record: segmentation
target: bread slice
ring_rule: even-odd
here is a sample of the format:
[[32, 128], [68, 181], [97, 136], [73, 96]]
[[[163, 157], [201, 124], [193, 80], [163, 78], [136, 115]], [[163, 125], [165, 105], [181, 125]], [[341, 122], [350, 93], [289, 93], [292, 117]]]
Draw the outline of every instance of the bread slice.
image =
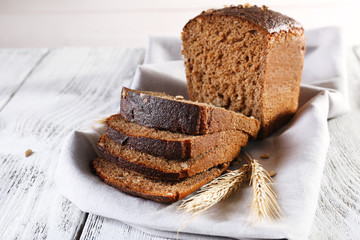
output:
[[162, 157], [158, 157], [145, 153], [137, 151], [117, 143], [105, 134], [98, 140], [98, 145], [103, 155], [103, 157], [114, 162], [120, 166], [148, 176], [152, 178], [158, 178], [170, 180], [175, 180], [193, 176], [210, 168], [226, 162], [230, 162], [239, 154], [241, 147], [246, 145], [248, 136], [246, 134], [242, 134], [243, 138], [232, 137], [233, 141], [229, 144], [219, 147], [210, 149], [194, 158], [187, 159], [182, 161], [180, 160], [169, 160]]
[[143, 126], [191, 134], [205, 134], [228, 130], [242, 130], [255, 138], [260, 127], [259, 121], [253, 118], [244, 116], [245, 115], [207, 104], [185, 100], [180, 97], [174, 97], [164, 94], [166, 93], [149, 92], [133, 90], [123, 87], [121, 97], [121, 103], [120, 114], [128, 121], [135, 122]]
[[112, 186], [123, 192], [136, 196], [155, 201], [165, 203], [171, 203], [183, 198], [195, 191], [202, 186], [213, 179], [221, 175], [222, 172], [226, 170], [229, 164], [222, 164], [207, 171], [201, 173], [190, 178], [185, 178], [177, 182], [153, 179], [148, 178], [131, 170], [124, 169], [112, 162], [108, 161], [103, 158], [97, 158], [92, 161], [92, 166], [99, 178], [107, 184]]
[[183, 52], [185, 62], [188, 91], [190, 100], [209, 103], [254, 117], [261, 121], [262, 128], [258, 136], [265, 137], [288, 121], [297, 110], [300, 87], [305, 50], [305, 39], [303, 27], [293, 19], [265, 7], [247, 6], [238, 5], [222, 9], [205, 11], [188, 22], [182, 32]]
[[236, 130], [225, 131], [202, 135], [190, 135], [168, 131], [145, 127], [138, 124], [126, 121], [120, 114], [115, 114], [106, 119], [107, 131], [107, 136], [111, 138], [116, 142], [141, 152], [149, 153], [151, 155], [163, 157], [167, 159], [179, 159], [192, 158], [215, 147], [219, 147], [221, 145], [230, 145], [232, 141], [244, 141], [247, 139], [244, 132]]

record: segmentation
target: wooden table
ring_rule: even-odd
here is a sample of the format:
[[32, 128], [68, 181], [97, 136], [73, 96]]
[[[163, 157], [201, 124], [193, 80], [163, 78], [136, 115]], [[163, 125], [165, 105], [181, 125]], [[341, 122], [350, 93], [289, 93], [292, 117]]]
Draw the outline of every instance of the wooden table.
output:
[[[72, 130], [86, 128], [93, 124], [93, 120], [118, 110], [121, 87], [131, 82], [137, 65], [143, 61], [144, 49], [116, 48], [57, 48], [55, 49], [0, 49], [0, 56], [0, 239], [160, 239], [141, 232], [117, 221], [81, 211], [58, 192], [53, 179], [63, 140]], [[359, 237], [360, 221], [360, 130], [359, 126], [360, 118], [360, 46], [349, 49], [348, 72], [350, 95], [352, 110], [349, 114], [329, 121], [331, 143], [325, 168], [316, 215], [311, 234], [309, 239], [354, 239]], [[27, 158], [24, 154], [27, 149], [31, 149], [35, 152]]]

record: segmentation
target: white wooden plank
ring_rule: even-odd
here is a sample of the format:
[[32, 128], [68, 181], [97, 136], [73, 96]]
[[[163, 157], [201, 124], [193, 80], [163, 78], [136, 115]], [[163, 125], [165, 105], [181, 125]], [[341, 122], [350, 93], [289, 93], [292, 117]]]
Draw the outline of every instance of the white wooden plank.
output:
[[325, 167], [319, 198], [318, 206], [310, 238], [315, 240], [338, 239], [357, 239], [360, 227], [360, 206], [359, 202], [360, 196], [360, 177], [359, 179], [360, 163], [359, 159], [360, 153], [360, 130], [359, 126], [360, 118], [360, 103], [358, 95], [358, 91], [360, 88], [360, 60], [351, 52], [349, 52], [348, 65], [348, 70], [350, 102], [352, 110], [349, 114], [329, 121], [330, 142], [330, 146]]
[[49, 51], [46, 49], [16, 49], [18, 50], [10, 49], [1, 49], [0, 52], [0, 109], [2, 109], [19, 87], [31, 71], [46, 54]]
[[360, 121], [360, 112], [358, 111], [339, 118], [329, 121], [330, 136], [331, 144], [329, 149], [327, 162], [325, 166], [319, 199], [318, 207], [315, 218], [310, 238], [319, 240], [332, 239], [357, 239], [360, 227], [360, 207], [359, 203], [360, 195], [360, 180], [359, 176], [360, 166], [359, 158], [360, 154], [360, 138], [358, 137], [360, 133], [358, 122]]
[[[101, 49], [81, 48], [77, 49], [63, 48], [53, 50], [47, 55], [28, 77], [20, 89], [0, 113], [0, 214], [0, 239], [74, 239], [78, 237], [86, 215], [58, 193], [53, 181], [53, 177], [59, 156], [62, 140], [70, 131], [91, 125], [93, 120], [103, 114], [109, 114], [118, 110], [121, 86], [128, 83], [133, 76], [136, 66], [143, 60], [143, 49], [133, 49], [105, 48]], [[26, 159], [23, 152], [29, 148], [35, 153]]]
[[98, 240], [119, 239], [154, 240], [165, 240], [165, 238], [161, 238], [149, 235], [127, 225], [118, 221], [90, 214], [84, 227], [80, 240], [88, 240], [92, 239], [93, 240], [97, 239]]
[[[56, 193], [52, 181], [52, 177], [56, 163], [60, 139], [73, 128], [88, 125], [95, 116], [117, 108], [116, 90], [111, 91], [106, 80], [110, 81], [110, 85], [122, 85], [112, 77], [130, 80], [134, 70], [126, 71], [126, 66], [132, 68], [137, 64], [133, 64], [127, 56], [135, 54], [120, 50], [99, 51], [88, 49], [60, 49], [50, 53], [31, 75], [13, 98], [0, 114], [0, 131], [6, 134], [6, 139], [0, 135], [0, 161], [1, 165], [0, 174], [0, 239], [26, 239], [33, 238], [66, 239], [78, 237], [78, 231], [85, 216], [75, 207]], [[360, 119], [358, 98], [356, 91], [359, 87], [359, 69], [353, 69], [350, 75], [350, 87], [353, 112], [348, 115], [330, 121], [331, 146], [324, 172], [324, 178], [320, 196], [319, 207], [310, 239], [351, 239], [357, 236], [359, 207], [357, 201], [360, 197], [358, 189], [359, 153], [359, 134], [358, 123]], [[116, 221], [89, 214], [81, 239], [111, 239], [115, 238], [134, 239], [153, 239], [151, 237]], [[36, 153], [29, 158], [23, 158], [23, 152], [30, 146]], [[353, 62], [350, 66], [359, 67], [359, 63]], [[83, 106], [86, 110], [77, 112]], [[100, 103], [109, 100], [106, 105]], [[72, 102], [77, 106], [72, 108]], [[90, 108], [88, 105], [98, 105]], [[102, 89], [107, 93], [101, 94]], [[98, 90], [94, 85], [99, 85]], [[93, 98], [99, 98], [98, 102]]]

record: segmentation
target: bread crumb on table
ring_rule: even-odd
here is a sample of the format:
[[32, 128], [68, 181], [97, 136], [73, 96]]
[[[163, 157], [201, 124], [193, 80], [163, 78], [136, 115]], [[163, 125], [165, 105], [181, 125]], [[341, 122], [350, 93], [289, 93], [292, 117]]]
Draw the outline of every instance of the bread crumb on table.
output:
[[269, 174], [270, 177], [272, 177], [276, 176], [277, 173], [274, 171], [270, 171]]
[[30, 149], [27, 149], [25, 152], [25, 157], [28, 157], [32, 155], [33, 153], [34, 152]]

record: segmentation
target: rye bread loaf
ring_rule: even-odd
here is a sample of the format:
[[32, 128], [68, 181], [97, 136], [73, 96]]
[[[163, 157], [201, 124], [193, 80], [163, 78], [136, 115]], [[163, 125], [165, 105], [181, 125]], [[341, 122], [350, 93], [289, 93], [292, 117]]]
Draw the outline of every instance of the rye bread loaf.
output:
[[228, 130], [242, 130], [255, 138], [260, 127], [259, 121], [253, 118], [248, 117], [242, 114], [227, 110], [223, 108], [217, 107], [207, 104], [185, 100], [184, 99], [170, 96], [164, 93], [140, 91], [129, 89], [123, 86], [121, 97], [120, 112], [126, 121], [135, 122], [143, 126], [191, 134], [205, 134]]
[[205, 11], [188, 22], [183, 29], [182, 35], [183, 49], [182, 53], [185, 61], [188, 92], [191, 100], [208, 103], [242, 113], [248, 116], [253, 116], [261, 122], [261, 129], [258, 137], [265, 137], [288, 121], [297, 110], [300, 87], [305, 50], [305, 42], [304, 31], [301, 25], [293, 19], [274, 11], [270, 10], [266, 7], [244, 6], [239, 5], [222, 9]]
[[138, 124], [126, 121], [120, 114], [115, 114], [106, 119], [107, 135], [116, 142], [141, 152], [149, 153], [151, 155], [163, 157], [167, 159], [182, 159], [195, 157], [204, 152], [221, 145], [230, 145], [232, 141], [243, 141], [247, 140], [245, 134], [237, 130], [231, 130], [202, 135], [190, 135], [168, 131], [145, 127]]
[[170, 160], [162, 157], [158, 157], [145, 153], [137, 151], [117, 143], [105, 134], [98, 140], [98, 145], [103, 157], [115, 163], [123, 168], [129, 169], [152, 178], [172, 180], [177, 180], [182, 178], [194, 176], [195, 175], [217, 165], [231, 161], [239, 154], [241, 147], [246, 145], [248, 137], [246, 133], [239, 132], [240, 136], [229, 136], [233, 141], [229, 144], [207, 150], [207, 151], [193, 158], [182, 160]]
[[221, 175], [222, 172], [226, 170], [229, 164], [222, 164], [192, 177], [183, 179], [175, 182], [171, 181], [152, 179], [146, 177], [133, 171], [126, 169], [120, 167], [114, 163], [106, 160], [103, 158], [97, 158], [92, 161], [92, 166], [99, 178], [107, 184], [112, 186], [123, 192], [136, 196], [155, 201], [165, 203], [171, 203], [183, 198], [195, 191], [202, 186], [213, 179]]

